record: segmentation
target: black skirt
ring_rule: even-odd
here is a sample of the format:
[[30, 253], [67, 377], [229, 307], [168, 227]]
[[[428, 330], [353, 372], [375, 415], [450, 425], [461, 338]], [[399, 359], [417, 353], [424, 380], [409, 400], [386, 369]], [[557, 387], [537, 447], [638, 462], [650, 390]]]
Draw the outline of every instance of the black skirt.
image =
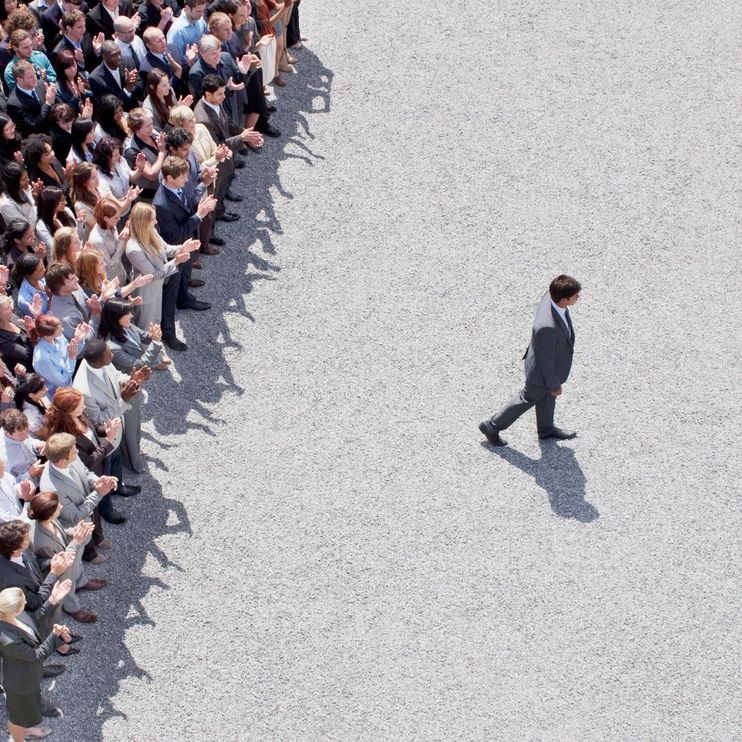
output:
[[39, 686], [34, 693], [28, 694], [18, 694], [14, 693], [6, 687], [5, 692], [8, 718], [11, 723], [26, 728], [34, 727], [41, 723], [42, 719], [41, 706], [41, 691]]

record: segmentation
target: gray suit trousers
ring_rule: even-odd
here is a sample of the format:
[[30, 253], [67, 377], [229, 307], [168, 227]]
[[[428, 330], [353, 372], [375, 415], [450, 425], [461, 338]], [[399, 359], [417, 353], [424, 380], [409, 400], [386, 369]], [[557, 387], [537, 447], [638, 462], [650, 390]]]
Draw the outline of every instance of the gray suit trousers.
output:
[[536, 405], [536, 413], [537, 431], [539, 435], [551, 433], [554, 427], [554, 416], [556, 397], [549, 393], [545, 386], [526, 384], [522, 391], [510, 400], [498, 414], [491, 418], [490, 425], [498, 431], [505, 430], [530, 408]]

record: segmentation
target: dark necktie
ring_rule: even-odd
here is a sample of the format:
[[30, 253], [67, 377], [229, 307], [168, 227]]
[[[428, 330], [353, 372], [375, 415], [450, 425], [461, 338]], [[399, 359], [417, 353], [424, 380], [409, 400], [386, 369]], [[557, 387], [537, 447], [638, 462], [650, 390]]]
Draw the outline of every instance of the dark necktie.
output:
[[135, 51], [132, 43], [129, 48], [130, 53], [135, 69], [139, 69], [140, 63], [138, 56]]
[[31, 91], [31, 97], [38, 103], [40, 103], [40, 100], [37, 93], [35, 89]]
[[565, 309], [565, 318], [569, 329], [571, 342], [574, 343], [575, 337], [574, 329], [572, 324], [570, 315], [568, 309]]

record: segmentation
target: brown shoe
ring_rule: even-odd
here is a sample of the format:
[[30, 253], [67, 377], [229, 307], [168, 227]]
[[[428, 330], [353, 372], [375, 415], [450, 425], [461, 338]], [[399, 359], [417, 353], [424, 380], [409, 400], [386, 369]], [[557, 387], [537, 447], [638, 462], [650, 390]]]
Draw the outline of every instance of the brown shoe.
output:
[[192, 264], [192, 268], [197, 270], [201, 270], [203, 267], [199, 259], [195, 259]]
[[108, 583], [106, 579], [89, 579], [85, 584], [81, 586], [76, 588], [76, 592], [85, 591], [93, 591], [101, 589], [107, 586]]
[[276, 75], [272, 83], [280, 87], [284, 87], [286, 84], [285, 82], [280, 75]]
[[94, 558], [90, 560], [90, 563], [96, 565], [101, 564], [107, 561], [107, 557], [105, 555], [101, 554], [97, 554]]
[[220, 250], [212, 245], [208, 245], [200, 248], [200, 253], [204, 255], [216, 255], [220, 254]]
[[97, 622], [97, 616], [91, 612], [81, 608], [81, 609], [75, 612], [68, 612], [69, 616], [78, 621], [84, 623], [92, 623]]
[[112, 547], [112, 541], [107, 538], [103, 538], [100, 542], [95, 543], [95, 547], [100, 549], [107, 550]]

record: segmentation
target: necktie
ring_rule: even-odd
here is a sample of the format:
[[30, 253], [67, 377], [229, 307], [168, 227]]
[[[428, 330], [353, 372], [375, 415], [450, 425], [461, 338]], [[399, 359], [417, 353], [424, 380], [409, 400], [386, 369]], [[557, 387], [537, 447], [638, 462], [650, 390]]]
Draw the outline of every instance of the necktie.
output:
[[569, 329], [571, 342], [574, 343], [575, 336], [574, 329], [572, 324], [570, 315], [568, 309], [565, 309], [565, 318]]
[[37, 93], [35, 89], [34, 89], [31, 94], [31, 95], [36, 102], [40, 104], [40, 100]]
[[182, 189], [178, 189], [178, 196], [180, 201], [185, 208], [189, 207], [188, 206], [185, 196], [185, 195]]
[[129, 48], [130, 55], [132, 59], [134, 68], [139, 70], [140, 62], [139, 58], [134, 49], [134, 45], [132, 43]]

